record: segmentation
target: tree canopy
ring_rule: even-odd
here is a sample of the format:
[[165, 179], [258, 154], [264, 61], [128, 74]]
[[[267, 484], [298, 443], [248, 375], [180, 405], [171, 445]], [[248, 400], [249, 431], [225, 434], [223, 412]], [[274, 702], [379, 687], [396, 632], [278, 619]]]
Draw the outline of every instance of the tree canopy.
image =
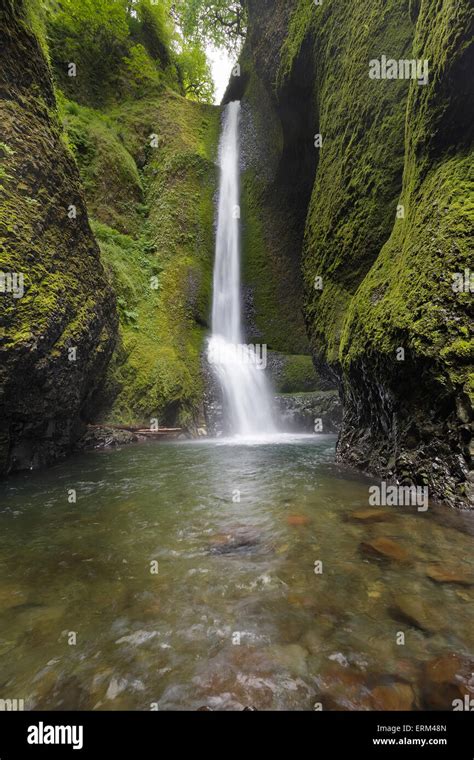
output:
[[[66, 91], [93, 104], [101, 101], [112, 93], [127, 90], [136, 95], [142, 95], [147, 89], [161, 82], [181, 91], [190, 98], [212, 103], [214, 89], [210, 69], [204, 50], [203, 41], [194, 36], [186, 39], [172, 9], [172, 0], [43, 0], [51, 59], [61, 85]], [[77, 67], [77, 78], [71, 81], [68, 66], [73, 62]]]
[[223, 47], [232, 52], [238, 51], [246, 35], [247, 19], [245, 0], [194, 0], [173, 0], [172, 7], [172, 12], [186, 38], [198, 41], [205, 45], [210, 42], [217, 47]]

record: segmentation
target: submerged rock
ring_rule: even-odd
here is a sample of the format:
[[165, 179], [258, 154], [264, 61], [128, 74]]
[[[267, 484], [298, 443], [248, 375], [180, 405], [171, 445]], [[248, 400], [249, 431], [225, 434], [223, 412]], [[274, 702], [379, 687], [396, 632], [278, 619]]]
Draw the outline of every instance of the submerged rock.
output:
[[301, 526], [309, 525], [312, 521], [310, 517], [303, 515], [289, 515], [287, 518], [287, 524], [294, 527]]
[[26, 607], [27, 594], [26, 594], [25, 590], [16, 584], [3, 581], [0, 590], [0, 610], [6, 610], [14, 608], [22, 609]]
[[437, 583], [443, 584], [448, 583], [466, 586], [474, 586], [474, 575], [464, 568], [460, 567], [448, 566], [444, 564], [432, 564], [427, 567], [426, 574], [429, 578]]
[[405, 562], [409, 561], [410, 556], [407, 550], [395, 541], [392, 539], [385, 537], [380, 537], [372, 540], [365, 541], [360, 544], [360, 548], [363, 553], [369, 556], [381, 559], [400, 562]]
[[271, 648], [268, 653], [269, 657], [279, 665], [283, 669], [287, 670], [293, 675], [304, 676], [307, 672], [307, 664], [308, 652], [304, 647], [299, 644], [289, 644], [287, 645], [276, 645]]
[[344, 667], [335, 662], [330, 662], [318, 678], [319, 686], [314, 701], [322, 704], [323, 710], [346, 711], [360, 710], [365, 711], [372, 709], [370, 698], [370, 692], [366, 682], [366, 678], [364, 674], [352, 668]]
[[407, 623], [425, 632], [432, 633], [441, 630], [445, 627], [445, 622], [443, 617], [439, 611], [439, 607], [435, 606], [420, 596], [411, 596], [407, 594], [400, 594], [395, 597], [391, 612], [394, 618]]
[[371, 700], [374, 710], [383, 711], [410, 711], [414, 709], [416, 700], [415, 693], [413, 687], [408, 683], [400, 681], [394, 681], [393, 683], [380, 685], [376, 686], [371, 693]]
[[472, 699], [474, 692], [474, 686], [471, 679], [474, 668], [474, 662], [472, 658], [459, 656], [453, 653], [449, 653], [431, 660], [424, 665], [420, 683], [423, 702], [423, 708], [435, 710], [453, 710], [453, 700], [463, 700], [466, 696]]
[[393, 517], [392, 513], [379, 508], [368, 508], [356, 510], [346, 515], [345, 520], [349, 521], [368, 523], [387, 521], [392, 519]]
[[218, 534], [210, 538], [209, 553], [213, 554], [222, 555], [234, 553], [244, 553], [252, 550], [261, 544], [261, 537], [259, 533], [251, 529], [241, 528], [228, 533]]

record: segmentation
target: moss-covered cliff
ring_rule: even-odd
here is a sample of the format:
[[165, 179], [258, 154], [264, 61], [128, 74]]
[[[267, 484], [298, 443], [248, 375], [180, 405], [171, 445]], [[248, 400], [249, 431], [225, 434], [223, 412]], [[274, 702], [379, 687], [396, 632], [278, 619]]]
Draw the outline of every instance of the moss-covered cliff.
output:
[[141, 0], [130, 17], [120, 4], [94, 4], [82, 14], [79, 4], [75, 15], [41, 2], [4, 3], [2, 27], [8, 34], [2, 53], [2, 119], [5, 126], [1, 136], [2, 236], [1, 273], [24, 276], [25, 295], [17, 299], [12, 292], [2, 292], [1, 472], [49, 463], [70, 450], [87, 422], [105, 420], [112, 423], [149, 425], [156, 418], [160, 425], [196, 426], [201, 419], [203, 391], [201, 356], [210, 308], [217, 147], [221, 109], [185, 99], [178, 55], [170, 49], [170, 20], [146, 0]]
[[[113, 294], [100, 261], [99, 249], [91, 231], [77, 167], [69, 151], [58, 115], [48, 62], [32, 26], [28, 3], [6, 0], [1, 7], [2, 38], [0, 76], [1, 117], [0, 222], [1, 229], [0, 270], [2, 274], [0, 338], [1, 361], [0, 378], [0, 473], [29, 468], [51, 462], [68, 451], [95, 409], [95, 394], [102, 382], [116, 340], [117, 318]], [[13, 276], [24, 286], [12, 291]]]
[[[327, 0], [321, 3], [249, 0], [250, 31], [244, 60], [250, 59], [253, 76], [246, 76], [241, 89], [251, 88], [252, 77], [258, 76], [279, 118], [281, 133], [276, 161], [281, 174], [290, 173], [307, 212], [300, 252], [305, 285], [305, 317], [313, 355], [319, 368], [339, 384], [345, 407], [344, 425], [338, 449], [340, 459], [386, 476], [430, 486], [432, 494], [459, 504], [467, 503], [474, 478], [472, 452], [472, 291], [456, 293], [452, 289], [454, 273], [463, 273], [468, 266], [468, 238], [472, 230], [472, 118], [473, 12], [467, 0], [427, 3], [372, 0], [364, 5]], [[384, 56], [395, 59], [429, 59], [428, 85], [405, 79], [374, 80], [369, 77], [369, 61]], [[322, 136], [322, 146], [314, 147], [317, 134]]]
[[[172, 22], [164, 6], [154, 6], [147, 0], [140, 0], [129, 15], [118, 3], [96, 4], [93, 22], [102, 33], [102, 50], [88, 31], [89, 13], [70, 20], [54, 13], [46, 18], [55, 78], [61, 89], [61, 114], [68, 138], [80, 169], [90, 218], [116, 297], [120, 321], [119, 340], [101, 396], [100, 420], [118, 424], [150, 425], [150, 420], [158, 420], [159, 425], [196, 427], [202, 416], [203, 381], [201, 369], [201, 356], [210, 308], [213, 249], [214, 195], [217, 183], [216, 162], [221, 109], [185, 99], [179, 57], [171, 47]], [[68, 77], [68, 60], [76, 61], [76, 76]], [[106, 55], [109, 66], [96, 63]]]
[[[240, 99], [242, 103], [240, 132], [241, 142], [241, 200], [243, 316], [245, 339], [252, 343], [263, 343], [268, 346], [273, 384], [276, 392], [298, 392], [328, 386], [328, 382], [317, 375], [310, 357], [310, 348], [304, 320], [301, 256], [306, 210], [311, 190], [316, 158], [314, 150], [299, 138], [310, 127], [311, 113], [306, 100], [307, 84], [299, 71], [296, 85], [292, 85], [289, 105], [272, 97], [271, 85], [263, 79], [266, 69], [260, 71], [254, 64], [255, 47], [252, 38], [244, 46], [239, 63], [240, 69], [234, 69], [224, 100]], [[300, 373], [304, 366], [304, 379]]]
[[160, 424], [196, 425], [200, 414], [203, 390], [200, 358], [209, 315], [212, 277], [214, 198], [216, 183], [215, 161], [220, 122], [219, 108], [191, 102], [165, 86], [143, 98], [128, 100], [105, 111], [93, 111], [68, 100], [64, 105], [64, 122], [81, 170], [94, 231], [100, 244], [104, 263], [110, 272], [119, 307], [121, 340], [111, 366], [104, 401], [104, 414], [109, 422], [150, 425], [150, 419], [158, 419]]

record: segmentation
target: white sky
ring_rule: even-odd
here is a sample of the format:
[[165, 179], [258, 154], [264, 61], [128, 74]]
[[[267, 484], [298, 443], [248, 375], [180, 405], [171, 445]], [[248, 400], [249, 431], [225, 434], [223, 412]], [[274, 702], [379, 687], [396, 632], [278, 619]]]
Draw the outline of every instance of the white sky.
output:
[[210, 62], [215, 86], [215, 103], [220, 104], [228, 84], [232, 69], [235, 63], [234, 59], [230, 57], [227, 51], [209, 46], [206, 49], [207, 56]]

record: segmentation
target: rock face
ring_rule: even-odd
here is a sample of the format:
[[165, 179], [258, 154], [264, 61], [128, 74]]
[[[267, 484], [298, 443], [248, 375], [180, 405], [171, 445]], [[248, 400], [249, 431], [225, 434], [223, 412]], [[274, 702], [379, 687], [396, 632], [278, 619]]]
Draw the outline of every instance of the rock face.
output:
[[311, 393], [289, 394], [280, 395], [275, 397], [275, 404], [281, 423], [282, 429], [289, 432], [296, 432], [334, 434], [339, 432], [342, 419], [342, 408], [337, 391], [316, 391]]
[[[431, 494], [453, 505], [467, 506], [473, 494], [473, 345], [470, 332], [473, 312], [468, 239], [472, 233], [474, 212], [468, 201], [468, 178], [473, 169], [473, 44], [474, 13], [468, 0], [438, 8], [409, 0], [350, 4], [327, 0], [319, 6], [302, 0], [249, 0], [249, 35], [243, 55], [241, 81], [232, 83], [227, 97], [242, 97], [251, 104], [253, 124], [264, 123], [267, 136], [267, 171], [276, 191], [284, 189], [286, 212], [278, 250], [288, 269], [302, 266], [305, 296], [304, 313], [315, 365], [339, 386], [344, 406], [344, 419], [338, 449], [339, 459], [385, 477], [429, 486]], [[422, 85], [415, 79], [370, 79], [369, 63], [382, 57], [428, 61], [428, 80]], [[271, 206], [261, 194], [263, 224]], [[282, 216], [272, 212], [278, 230]], [[293, 275], [288, 280], [291, 293]]]
[[0, 221], [0, 272], [23, 278], [24, 294], [18, 297], [2, 285], [0, 296], [0, 344], [2, 357], [0, 375], [0, 474], [48, 464], [68, 451], [95, 410], [95, 393], [102, 381], [116, 340], [117, 318], [113, 294], [100, 261], [99, 250], [90, 229], [76, 165], [66, 146], [57, 111], [50, 70], [41, 47], [27, 20], [26, 3], [7, 0], [2, 5], [0, 24], [3, 32], [0, 73], [0, 96], [2, 100], [2, 121], [0, 189], [2, 205]]

